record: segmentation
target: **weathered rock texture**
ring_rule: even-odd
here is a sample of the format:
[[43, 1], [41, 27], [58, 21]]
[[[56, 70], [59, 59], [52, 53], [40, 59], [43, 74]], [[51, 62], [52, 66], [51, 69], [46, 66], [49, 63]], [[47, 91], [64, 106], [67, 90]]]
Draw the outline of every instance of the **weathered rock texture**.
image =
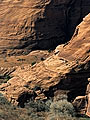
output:
[[0, 85], [0, 92], [4, 94], [8, 99], [10, 101], [13, 103], [19, 104], [19, 105], [23, 106], [25, 101], [26, 103], [27, 99], [29, 99], [33, 97], [35, 99], [43, 99], [43, 100], [48, 98], [54, 96], [54, 93], [59, 90], [69, 90], [70, 92], [68, 93], [69, 99], [74, 99], [76, 96], [85, 94], [86, 86], [88, 82], [87, 83], [87, 78], [90, 77], [90, 14], [85, 18], [84, 18], [82, 23], [77, 27], [75, 32], [70, 42], [67, 43], [69, 44], [62, 45], [57, 47], [54, 54], [50, 57], [43, 61], [33, 66], [32, 67], [28, 65], [23, 67], [19, 67], [17, 70], [12, 73], [13, 78], [10, 79], [7, 83]]
[[79, 24], [83, 17], [89, 13], [90, 11], [90, 0], [1, 0], [0, 3], [0, 54], [4, 54], [4, 53], [13, 55], [14, 54], [26, 54], [32, 50], [35, 49], [46, 49], [53, 48], [58, 44], [66, 42], [72, 35], [77, 24]]

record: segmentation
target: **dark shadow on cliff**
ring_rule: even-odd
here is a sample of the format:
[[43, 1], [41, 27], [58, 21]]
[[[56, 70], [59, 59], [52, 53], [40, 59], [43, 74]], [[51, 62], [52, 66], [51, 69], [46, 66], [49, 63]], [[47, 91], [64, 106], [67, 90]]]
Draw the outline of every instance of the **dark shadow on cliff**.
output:
[[27, 92], [23, 92], [25, 93], [22, 93], [19, 97], [17, 101], [18, 101], [18, 106], [21, 106], [19, 107], [24, 108], [26, 102], [30, 100], [33, 100], [36, 96], [36, 94], [31, 94]]
[[71, 0], [65, 1], [61, 3], [61, 1], [57, 0], [52, 0], [50, 4], [47, 5], [45, 9], [44, 15], [43, 19], [40, 15], [37, 19], [35, 25], [35, 29], [37, 34], [36, 35], [37, 45], [34, 45], [36, 46], [32, 48], [35, 49], [55, 49], [56, 46], [60, 44], [65, 43], [70, 40], [74, 32], [76, 27], [90, 11], [90, 4], [89, 0], [84, 1], [82, 0]]
[[[60, 91], [64, 91], [64, 95], [65, 94], [67, 94], [68, 98], [68, 101], [72, 102], [77, 96], [85, 96], [86, 92], [86, 89], [88, 84], [88, 80], [86, 79], [90, 78], [90, 70], [84, 71], [84, 70], [77, 73], [75, 72], [69, 72], [71, 73], [67, 74], [65, 78], [61, 79], [59, 83], [56, 85], [52, 87], [50, 87], [49, 91], [45, 91], [45, 95], [48, 97], [53, 97], [57, 95], [53, 94], [56, 92], [54, 91], [59, 91], [59, 95], [60, 93]], [[65, 92], [66, 90], [66, 93]]]

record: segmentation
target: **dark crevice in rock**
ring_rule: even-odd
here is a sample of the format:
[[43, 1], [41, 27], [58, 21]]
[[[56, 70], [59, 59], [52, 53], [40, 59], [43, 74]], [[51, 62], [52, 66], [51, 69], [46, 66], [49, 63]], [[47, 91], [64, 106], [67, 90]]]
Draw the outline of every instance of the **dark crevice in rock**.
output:
[[52, 97], [54, 97], [54, 93], [59, 90], [60, 91], [61, 90], [62, 92], [62, 90], [66, 91], [68, 97], [68, 101], [72, 102], [77, 96], [84, 96], [86, 92], [86, 88], [88, 83], [87, 79], [90, 77], [90, 72], [84, 72], [83, 70], [83, 74], [81, 71], [81, 73], [77, 73], [71, 74], [73, 73], [66, 75], [66, 78], [64, 78], [56, 85], [52, 87], [50, 87], [49, 91], [45, 91], [45, 96], [46, 94], [47, 98]]
[[19, 107], [24, 108], [25, 107], [25, 103], [29, 101], [27, 100], [33, 100], [36, 96], [35, 92], [34, 94], [32, 94], [28, 92], [23, 92], [25, 93], [22, 93], [19, 97], [17, 101], [18, 102], [18, 106], [21, 106]]

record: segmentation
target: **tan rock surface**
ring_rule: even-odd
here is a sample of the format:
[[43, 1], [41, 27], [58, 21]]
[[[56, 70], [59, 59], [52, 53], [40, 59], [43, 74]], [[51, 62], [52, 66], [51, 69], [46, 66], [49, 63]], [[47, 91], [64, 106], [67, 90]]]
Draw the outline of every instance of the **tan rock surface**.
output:
[[60, 52], [59, 56], [62, 57], [62, 56], [66, 59], [70, 61], [76, 61], [82, 63], [82, 62], [86, 62], [90, 60], [90, 55], [89, 57], [90, 53], [90, 32], [89, 34], [90, 28], [90, 14], [85, 18], [84, 18], [82, 23], [79, 25], [78, 26], [76, 29], [74, 34], [70, 42], [68, 42], [68, 44], [63, 47], [65, 48], [61, 51]]
[[4, 54], [11, 55], [15, 55], [26, 54], [32, 50], [35, 49], [48, 49], [54, 47], [59, 44], [66, 41], [70, 38], [73, 33], [76, 26], [82, 19], [82, 18], [90, 12], [90, 1], [88, 0], [1, 0], [0, 3], [0, 55]]
[[[72, 91], [73, 95], [79, 94], [80, 96], [82, 92], [84, 93], [87, 82], [87, 78], [90, 77], [90, 72], [89, 74], [90, 68], [90, 63], [89, 65], [90, 57], [90, 14], [84, 18], [82, 23], [78, 26], [70, 42], [62, 47], [63, 46], [60, 46], [60, 51], [58, 46], [58, 48], [59, 52], [54, 54], [48, 58], [46, 60], [32, 66], [28, 65], [27, 65], [22, 68], [23, 67], [18, 67], [14, 73], [13, 71], [12, 75], [15, 77], [12, 78], [5, 84], [0, 85], [0, 92], [4, 94], [8, 99], [9, 101], [13, 101], [11, 100], [14, 99], [14, 101], [20, 104], [20, 96], [23, 100], [22, 96], [23, 94], [23, 98], [25, 94], [33, 94], [36, 99], [41, 99], [42, 97], [43, 95], [43, 98], [49, 97], [53, 95], [55, 91], [59, 90], [60, 89], [68, 90]], [[79, 93], [78, 91], [79, 89]], [[41, 94], [41, 98], [40, 97]]]
[[10, 68], [23, 65], [27, 64], [31, 64], [33, 62], [37, 62], [37, 63], [44, 60], [45, 59], [50, 56], [53, 52], [48, 53], [50, 52], [43, 50], [45, 51], [38, 50], [30, 52], [28, 55], [12, 56], [9, 56], [5, 57], [4, 54], [2, 58], [0, 58], [0, 68], [7, 69], [5, 68]]

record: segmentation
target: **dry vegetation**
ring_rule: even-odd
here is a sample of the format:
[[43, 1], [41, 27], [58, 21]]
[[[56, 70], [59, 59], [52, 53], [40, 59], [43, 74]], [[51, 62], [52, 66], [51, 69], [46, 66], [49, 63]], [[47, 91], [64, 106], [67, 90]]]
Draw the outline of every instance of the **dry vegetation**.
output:
[[51, 99], [45, 102], [41, 101], [27, 101], [29, 102], [25, 104], [25, 108], [20, 108], [18, 105], [18, 107], [13, 105], [6, 100], [2, 94], [0, 94], [0, 120], [89, 120], [89, 118], [80, 118], [76, 117], [76, 113], [74, 108], [71, 103], [70, 104], [67, 100], [67, 96], [65, 96], [65, 95], [58, 97], [62, 99], [59, 99], [59, 101], [54, 101]]

